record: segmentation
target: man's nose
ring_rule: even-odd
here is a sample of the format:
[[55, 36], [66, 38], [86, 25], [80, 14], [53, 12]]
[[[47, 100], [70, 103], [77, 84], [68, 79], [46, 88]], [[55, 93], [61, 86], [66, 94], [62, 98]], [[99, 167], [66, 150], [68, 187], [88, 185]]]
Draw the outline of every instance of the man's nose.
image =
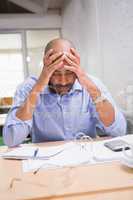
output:
[[65, 75], [62, 75], [60, 78], [60, 82], [62, 85], [66, 85], [67, 84], [67, 80]]

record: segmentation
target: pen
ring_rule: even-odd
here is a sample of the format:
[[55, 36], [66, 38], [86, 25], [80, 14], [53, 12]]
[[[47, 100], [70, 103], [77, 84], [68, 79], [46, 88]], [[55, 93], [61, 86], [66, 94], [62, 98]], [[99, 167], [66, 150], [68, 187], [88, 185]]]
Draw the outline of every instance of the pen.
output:
[[39, 148], [37, 148], [34, 152], [33, 158], [34, 157], [35, 158], [36, 157], [39, 150]]

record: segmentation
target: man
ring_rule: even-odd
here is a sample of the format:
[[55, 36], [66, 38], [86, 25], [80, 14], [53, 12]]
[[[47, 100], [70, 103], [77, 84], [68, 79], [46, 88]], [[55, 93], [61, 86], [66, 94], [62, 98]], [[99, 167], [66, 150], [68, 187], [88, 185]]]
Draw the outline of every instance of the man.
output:
[[117, 109], [113, 100], [110, 94], [102, 83], [97, 79], [89, 75], [89, 76], [83, 71], [80, 65], [80, 59], [79, 55], [71, 42], [67, 40], [58, 38], [51, 41], [46, 46], [43, 60], [44, 66], [42, 71], [38, 79], [34, 77], [30, 77], [17, 89], [12, 108], [7, 118], [3, 133], [5, 145], [14, 146], [22, 143], [30, 133], [33, 142], [40, 142], [72, 139], [81, 132], [92, 137], [96, 137], [96, 127], [100, 128], [105, 133], [112, 136], [118, 136], [126, 134], [126, 122], [122, 113]]

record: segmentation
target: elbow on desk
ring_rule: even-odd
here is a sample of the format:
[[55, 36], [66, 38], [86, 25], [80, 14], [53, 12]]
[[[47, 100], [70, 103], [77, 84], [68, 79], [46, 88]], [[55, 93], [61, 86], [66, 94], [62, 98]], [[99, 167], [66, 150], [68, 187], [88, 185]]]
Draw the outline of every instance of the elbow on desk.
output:
[[20, 144], [21, 143], [23, 142], [21, 141], [17, 141], [16, 138], [15, 134], [12, 130], [11, 132], [11, 126], [10, 128], [6, 126], [3, 128], [3, 138], [4, 144], [8, 146], [9, 147], [14, 147]]
[[9, 130], [8, 132], [8, 127], [4, 127], [3, 130], [3, 138], [4, 144], [8, 146], [9, 147], [14, 147], [16, 145], [13, 140], [13, 137], [12, 132], [11, 134]]
[[111, 132], [111, 136], [115, 137], [118, 136], [123, 136], [127, 134], [127, 123], [125, 118], [123, 116], [123, 120], [122, 118], [121, 123], [116, 123], [114, 127], [113, 127]]

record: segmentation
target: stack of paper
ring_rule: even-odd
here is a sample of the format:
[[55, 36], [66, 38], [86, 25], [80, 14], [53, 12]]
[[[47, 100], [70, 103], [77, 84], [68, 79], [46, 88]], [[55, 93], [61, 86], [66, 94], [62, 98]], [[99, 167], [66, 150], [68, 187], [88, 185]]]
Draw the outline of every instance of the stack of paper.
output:
[[81, 149], [81, 146], [74, 143], [74, 142], [70, 144], [72, 145], [67, 144], [67, 148], [63, 151], [57, 155], [53, 157], [48, 159], [49, 160], [29, 160], [23, 161], [23, 171], [26, 172], [34, 170], [40, 168], [46, 169], [47, 168], [58, 168], [68, 166], [76, 166], [82, 164], [86, 164], [90, 163], [90, 157], [91, 153], [84, 149]]
[[[89, 142], [85, 144], [85, 143], [70, 142], [60, 145], [56, 146], [42, 147], [32, 147], [28, 146], [19, 147], [14, 150], [11, 151], [3, 154], [2, 156], [3, 158], [16, 159], [29, 159], [23, 161], [23, 171], [26, 172], [39, 169], [42, 168], [52, 168], [68, 166], [76, 166], [82, 164], [94, 164], [99, 163], [108, 162], [116, 160], [121, 160], [123, 153], [121, 152], [114, 152], [106, 147], [104, 145], [105, 142], [110, 141], [108, 140], [102, 140], [104, 141]], [[133, 142], [133, 135], [126, 135], [128, 136], [118, 137], [110, 140], [116, 140], [121, 139], [129, 143]], [[38, 151], [36, 157], [34, 157], [35, 153], [35, 152], [37, 148], [38, 148]]]
[[[71, 148], [69, 147], [73, 144], [71, 143], [68, 144], [70, 145], [66, 144], [56, 146], [46, 147], [29, 147], [31, 146], [17, 147], [17, 148], [13, 150], [2, 154], [3, 159], [4, 158], [11, 159], [23, 159], [21, 160], [26, 159], [46, 159], [46, 160], [50, 158], [55, 156], [63, 151], [67, 148]], [[38, 149], [37, 155], [34, 157], [36, 149]]]
[[117, 138], [101, 141], [93, 142], [93, 146], [92, 143], [88, 143], [85, 148], [81, 148], [82, 145], [78, 145], [77, 143], [71, 142], [71, 144], [69, 147], [69, 143], [67, 144], [68, 148], [67, 148], [59, 154], [48, 160], [29, 160], [23, 161], [23, 171], [26, 172], [32, 171], [41, 168], [45, 169], [54, 168], [68, 166], [76, 166], [82, 164], [94, 164], [106, 162], [109, 162], [117, 160], [121, 160], [123, 156], [123, 153], [121, 152], [114, 152], [109, 149], [106, 147], [104, 145], [105, 142], [113, 140], [122, 139], [126, 141], [127, 142], [131, 143], [132, 140], [133, 142], [133, 135], [128, 136], [118, 137]]

